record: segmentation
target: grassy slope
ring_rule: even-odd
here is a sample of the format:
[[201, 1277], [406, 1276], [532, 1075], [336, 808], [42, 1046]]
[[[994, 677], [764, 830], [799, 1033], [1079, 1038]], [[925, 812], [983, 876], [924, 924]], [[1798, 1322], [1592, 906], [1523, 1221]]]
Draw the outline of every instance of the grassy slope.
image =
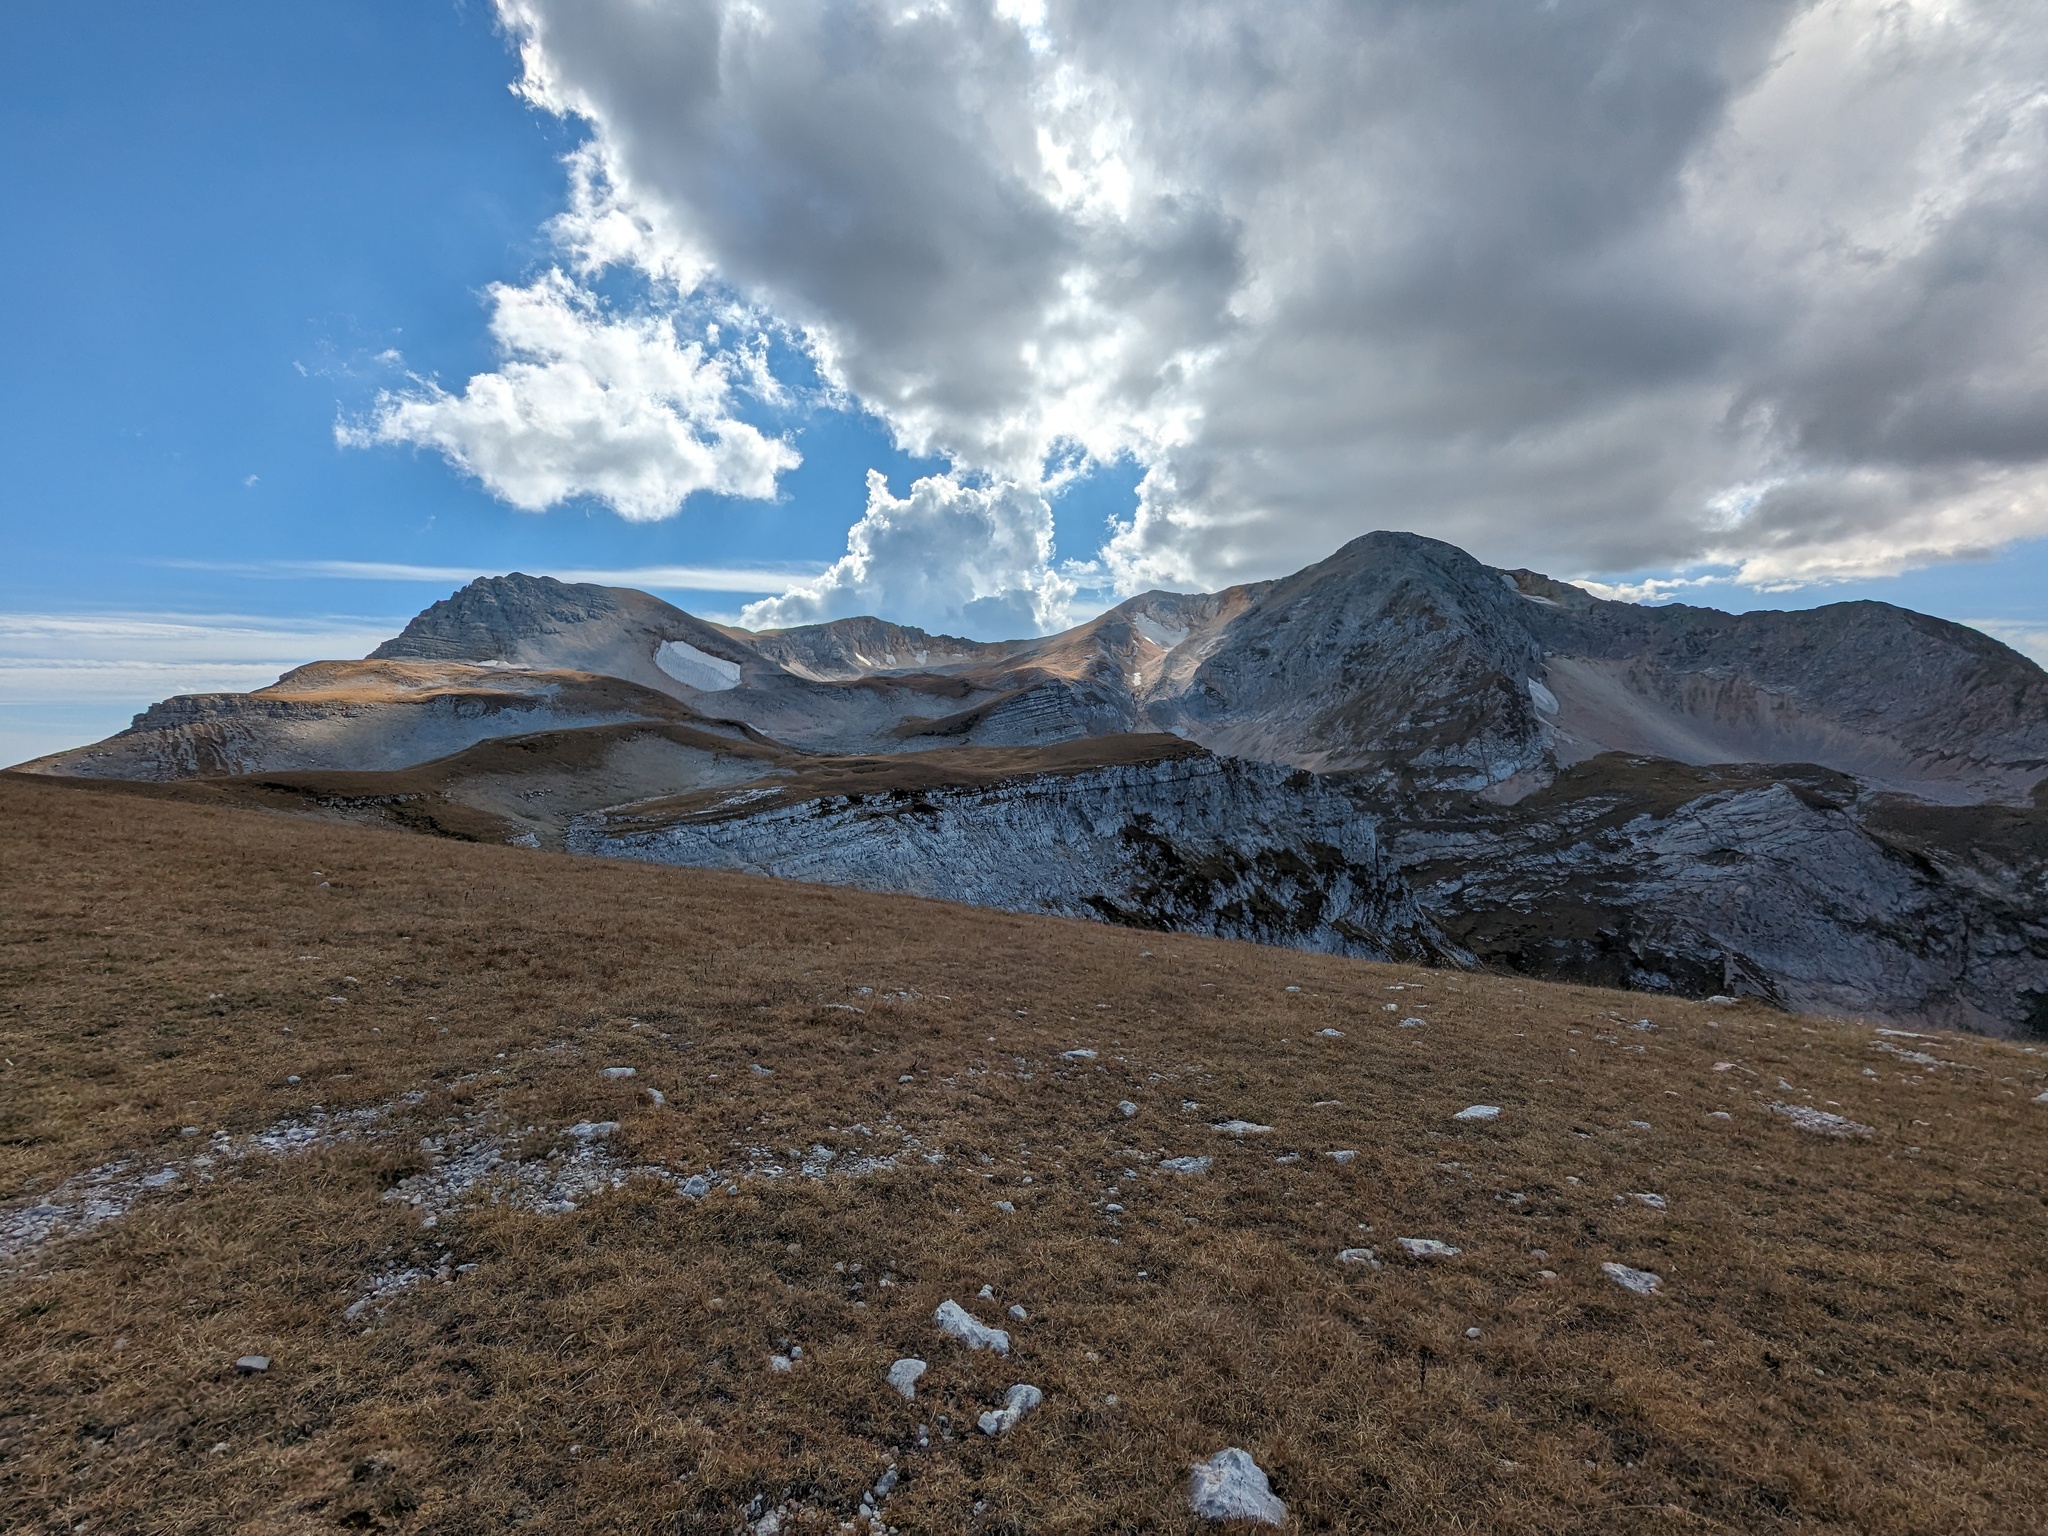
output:
[[[1851, 1025], [1355, 962], [677, 869], [584, 860], [15, 779], [0, 781], [0, 1195], [35, 1194], [110, 1156], [179, 1148], [181, 1125], [246, 1133], [294, 1113], [426, 1094], [393, 1137], [227, 1167], [213, 1184], [179, 1184], [89, 1236], [59, 1240], [0, 1277], [0, 1527], [152, 1531], [733, 1529], [756, 1494], [804, 1508], [784, 1529], [833, 1528], [893, 1455], [906, 1473], [887, 1517], [905, 1531], [1185, 1530], [1185, 1468], [1227, 1443], [1252, 1451], [1305, 1530], [2016, 1531], [2037, 1528], [2047, 1449], [2042, 1057], [2003, 1042], [1944, 1037], [1918, 1070]], [[616, 1117], [631, 1160], [730, 1169], [743, 1146], [872, 1148], [851, 1126], [893, 1121], [949, 1156], [855, 1179], [752, 1181], [694, 1204], [643, 1181], [561, 1216], [484, 1209], [429, 1231], [379, 1192], [423, 1164], [416, 1139], [463, 1113], [502, 1117], [538, 1156], [571, 1120]], [[930, 1315], [986, 1284], [1031, 1311], [1007, 1363], [939, 1338]], [[339, 1315], [374, 1270], [446, 1249], [475, 1270], [401, 1295], [367, 1332]], [[1434, 1236], [1465, 1250], [1448, 1264], [1340, 1268], [1337, 1249]], [[1876, 1128], [1869, 1140], [1802, 1135], [1762, 1106], [1808, 1095]], [[999, 1443], [970, 1428], [1015, 1380], [1043, 1387], [1047, 1402]], [[1605, 1259], [1661, 1272], [1664, 1294], [1639, 1300], [1600, 1277]], [[932, 1362], [914, 1406], [881, 1384], [898, 1354]], [[1206, 1176], [1152, 1173], [1136, 1154], [1214, 1154]], [[1237, 1144], [1208, 1125], [1235, 1115], [1276, 1128]], [[1449, 1120], [1474, 1100], [1506, 1107], [1493, 1126]], [[805, 1348], [795, 1372], [765, 1368], [785, 1341]], [[275, 1357], [266, 1376], [234, 1374], [246, 1350]]]

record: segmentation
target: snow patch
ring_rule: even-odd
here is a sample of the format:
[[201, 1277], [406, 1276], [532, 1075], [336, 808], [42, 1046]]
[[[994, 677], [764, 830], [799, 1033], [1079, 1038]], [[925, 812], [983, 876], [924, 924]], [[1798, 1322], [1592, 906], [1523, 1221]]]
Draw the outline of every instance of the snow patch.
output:
[[706, 692], [729, 691], [738, 685], [741, 669], [738, 664], [710, 655], [683, 641], [671, 640], [660, 643], [654, 654], [655, 665], [666, 675], [687, 687]]

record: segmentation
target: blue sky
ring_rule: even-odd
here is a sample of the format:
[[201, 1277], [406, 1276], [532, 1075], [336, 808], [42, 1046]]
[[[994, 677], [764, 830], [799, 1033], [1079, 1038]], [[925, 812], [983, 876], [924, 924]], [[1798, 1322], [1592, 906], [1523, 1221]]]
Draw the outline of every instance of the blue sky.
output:
[[[339, 446], [336, 423], [369, 420], [381, 392], [449, 389], [506, 364], [491, 335], [491, 284], [525, 284], [567, 260], [550, 224], [568, 205], [566, 157], [580, 146], [626, 143], [621, 107], [562, 108], [514, 95], [523, 66], [494, 9], [475, 0], [77, 5], [19, 0], [0, 11], [0, 186], [15, 232], [0, 260], [0, 760], [13, 761], [109, 733], [150, 700], [181, 690], [257, 686], [299, 660], [361, 652], [473, 570], [592, 571], [650, 586], [691, 610], [723, 615], [827, 569], [870, 504], [870, 468], [902, 497], [915, 479], [959, 467], [963, 484], [995, 483], [1020, 460], [948, 399], [915, 410], [874, 380], [947, 375], [934, 343], [902, 365], [865, 314], [833, 309], [829, 282], [779, 271], [699, 205], [684, 174], [665, 205], [698, 218], [716, 272], [696, 291], [651, 280], [642, 257], [576, 279], [604, 313], [680, 315], [684, 332], [743, 291], [770, 312], [759, 328], [785, 396], [736, 396], [733, 413], [801, 455], [766, 498], [694, 492], [673, 516], [636, 522], [579, 493], [540, 513], [517, 510], [431, 446]], [[1023, 458], [1038, 465], [1092, 451], [1096, 467], [1070, 486], [1040, 480], [1060, 560], [1092, 567], [1013, 578], [1081, 613], [1116, 594], [1103, 547], [1109, 518], [1134, 521], [1140, 475], [1181, 450], [1134, 406], [1114, 434], [1091, 440], [1088, 410], [1060, 397]], [[1692, 599], [1724, 607], [1791, 606], [1870, 596], [1989, 626], [2008, 640], [2048, 656], [2048, 540], [2019, 538], [1992, 559], [1937, 560], [1895, 577], [1834, 580], [1768, 593], [1724, 581]], [[1439, 526], [1326, 495], [1293, 536], [1127, 557], [1123, 585], [1163, 570], [1234, 579], [1275, 575], [1372, 526]], [[1489, 543], [1454, 518], [1444, 530], [1487, 558], [1624, 581], [1669, 576], [1697, 560], [1601, 562], [1567, 539], [1549, 561], [1527, 529]], [[816, 600], [934, 621], [879, 576]], [[825, 391], [802, 327], [846, 336], [839, 392]], [[562, 66], [595, 72], [577, 88], [602, 104], [605, 63], [562, 46]]]

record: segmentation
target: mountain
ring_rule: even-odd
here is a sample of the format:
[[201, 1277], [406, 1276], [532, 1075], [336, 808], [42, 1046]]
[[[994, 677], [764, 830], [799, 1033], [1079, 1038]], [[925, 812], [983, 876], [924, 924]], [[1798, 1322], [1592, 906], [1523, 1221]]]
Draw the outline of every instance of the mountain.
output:
[[1609, 602], [1531, 570], [1498, 570], [1439, 540], [1376, 532], [1289, 578], [1206, 594], [1144, 593], [1063, 634], [991, 644], [860, 618], [762, 633], [709, 623], [644, 593], [515, 574], [476, 581], [425, 611], [362, 662], [315, 663], [256, 693], [166, 700], [108, 741], [25, 765], [25, 771], [182, 784], [449, 833], [616, 856], [735, 868], [1359, 954], [1398, 954], [1660, 991], [1757, 995], [1782, 1004], [1999, 1031], [2048, 1029], [2048, 673], [1981, 633], [1879, 602], [1747, 614]]

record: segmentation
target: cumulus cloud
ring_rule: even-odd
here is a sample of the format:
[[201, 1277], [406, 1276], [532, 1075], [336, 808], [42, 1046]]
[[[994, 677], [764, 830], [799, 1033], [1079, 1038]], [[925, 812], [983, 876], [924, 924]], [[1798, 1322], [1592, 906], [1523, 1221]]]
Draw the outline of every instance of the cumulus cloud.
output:
[[849, 531], [847, 553], [819, 577], [743, 609], [743, 623], [756, 628], [778, 628], [874, 612], [933, 631], [975, 638], [1001, 638], [1060, 629], [1069, 621], [1074, 584], [1053, 571], [1053, 517], [1045, 497], [1014, 482], [975, 487], [950, 474], [919, 478], [904, 499], [893, 496], [883, 475], [869, 471], [866, 513]]
[[1007, 562], [1030, 545], [1047, 462], [1130, 454], [1147, 469], [1135, 514], [1099, 554], [1116, 585], [1206, 584], [1278, 573], [1370, 527], [1406, 527], [1454, 539], [1499, 562], [1596, 573], [1713, 562], [1774, 583], [1893, 571], [2048, 531], [2048, 10], [2017, 0], [1741, 0], [1691, 7], [1594, 0], [1550, 4], [1136, 0], [1118, 6], [879, 0], [498, 0], [531, 101], [590, 125], [556, 234], [583, 274], [627, 266], [685, 293], [713, 281], [799, 337], [826, 378], [915, 450], [950, 456], [953, 487], [1006, 486], [995, 511], [934, 491], [929, 553], [886, 537], [789, 609], [916, 588], [924, 570], [885, 571], [890, 549], [922, 567], [994, 538], [977, 571], [1005, 570], [1003, 591], [1053, 591], [1052, 548], [1029, 580]]
[[342, 445], [405, 444], [434, 448], [512, 506], [539, 512], [575, 496], [592, 496], [632, 522], [658, 520], [675, 514], [689, 495], [704, 489], [757, 499], [775, 495], [777, 475], [799, 463], [795, 449], [731, 414], [734, 368], [764, 375], [765, 364], [679, 339], [672, 314], [609, 315], [594, 295], [555, 270], [527, 286], [493, 285], [491, 333], [506, 360], [497, 371], [473, 376], [459, 395], [424, 380], [404, 393], [382, 392], [366, 421], [336, 427]]

